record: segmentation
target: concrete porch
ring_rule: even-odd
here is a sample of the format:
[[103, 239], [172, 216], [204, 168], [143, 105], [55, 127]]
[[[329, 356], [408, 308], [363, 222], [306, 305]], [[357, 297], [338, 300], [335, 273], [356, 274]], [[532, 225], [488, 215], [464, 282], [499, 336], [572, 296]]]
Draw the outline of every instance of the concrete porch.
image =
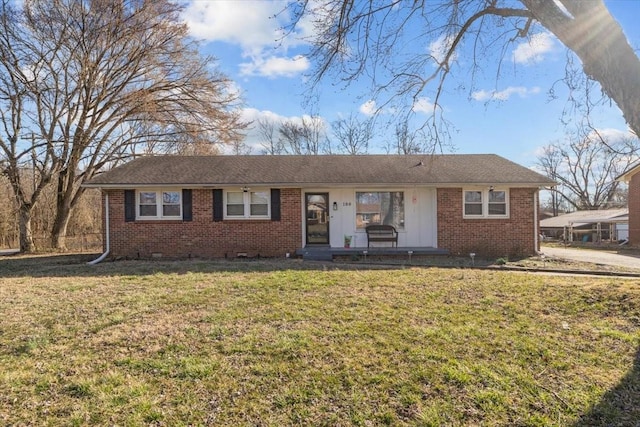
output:
[[411, 257], [415, 256], [450, 255], [448, 250], [431, 247], [377, 247], [333, 248], [326, 246], [309, 246], [295, 250], [296, 256], [302, 256], [303, 260], [328, 261], [332, 261], [335, 256], [350, 256], [355, 255], [364, 257], [375, 256], [386, 256], [395, 257], [402, 256]]

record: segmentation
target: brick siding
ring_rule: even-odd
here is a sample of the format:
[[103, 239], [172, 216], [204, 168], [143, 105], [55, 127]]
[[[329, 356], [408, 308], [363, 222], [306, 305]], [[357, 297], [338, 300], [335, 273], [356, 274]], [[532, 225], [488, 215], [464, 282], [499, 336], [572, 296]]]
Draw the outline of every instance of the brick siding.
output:
[[535, 207], [533, 201], [537, 190], [532, 188], [513, 188], [509, 190], [509, 207], [510, 217], [506, 219], [463, 219], [463, 188], [438, 188], [437, 193], [437, 216], [438, 248], [448, 249], [452, 255], [468, 256], [469, 253], [475, 253], [480, 257], [506, 257], [513, 258], [534, 255], [538, 248], [538, 242], [534, 235]]
[[640, 173], [637, 173], [631, 177], [628, 188], [628, 200], [629, 222], [629, 244], [636, 246], [640, 245]]
[[[300, 189], [284, 188], [281, 192], [281, 220], [226, 220], [218, 222], [213, 221], [213, 195], [210, 189], [192, 189], [192, 221], [152, 220], [124, 222], [124, 190], [108, 190], [110, 223], [110, 255], [114, 257], [135, 258], [149, 258], [156, 256], [171, 258], [210, 258], [235, 257], [240, 253], [245, 253], [249, 256], [282, 257], [288, 252], [293, 254], [302, 243], [302, 198]], [[463, 219], [462, 188], [439, 188], [437, 192], [437, 217], [438, 247], [449, 250], [451, 254], [467, 256], [472, 251], [480, 257], [500, 256], [515, 257], [536, 254], [537, 240], [534, 236], [534, 199], [538, 190], [531, 188], [509, 190], [510, 219]], [[640, 230], [636, 221], [636, 237]], [[640, 204], [640, 196], [635, 199]], [[633, 178], [640, 179], [640, 174]]]
[[192, 193], [193, 221], [155, 220], [148, 220], [125, 222], [124, 213], [124, 190], [108, 190], [109, 198], [110, 230], [110, 255], [114, 257], [139, 258], [149, 258], [156, 256], [171, 258], [208, 258], [235, 257], [240, 253], [245, 253], [249, 256], [284, 257], [286, 252], [293, 253], [302, 243], [301, 193], [300, 189], [281, 189], [281, 221], [261, 220], [226, 220], [218, 222], [213, 222], [213, 195], [210, 189], [193, 189]]

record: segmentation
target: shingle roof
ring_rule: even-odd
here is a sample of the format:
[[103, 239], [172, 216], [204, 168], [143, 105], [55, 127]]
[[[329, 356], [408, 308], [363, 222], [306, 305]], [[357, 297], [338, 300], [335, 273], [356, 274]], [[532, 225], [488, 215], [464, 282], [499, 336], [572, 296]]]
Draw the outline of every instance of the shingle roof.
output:
[[154, 156], [138, 158], [97, 176], [84, 185], [91, 187], [169, 186], [258, 185], [294, 185], [298, 186], [367, 184], [372, 185], [449, 185], [462, 184], [528, 186], [548, 186], [556, 184], [544, 176], [499, 156], [491, 154], [473, 154], [469, 155], [364, 155], [358, 156], [336, 155], [304, 156]]

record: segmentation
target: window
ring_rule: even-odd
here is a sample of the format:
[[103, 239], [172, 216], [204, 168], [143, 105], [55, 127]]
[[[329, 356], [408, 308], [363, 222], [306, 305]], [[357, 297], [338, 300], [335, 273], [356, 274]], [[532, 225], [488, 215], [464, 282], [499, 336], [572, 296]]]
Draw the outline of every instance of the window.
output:
[[497, 215], [504, 216], [507, 214], [506, 205], [506, 191], [501, 191], [495, 190], [493, 191], [489, 191], [488, 206], [488, 212], [489, 216]]
[[160, 191], [138, 191], [137, 216], [140, 219], [182, 219], [182, 210], [181, 191], [175, 190], [164, 190]]
[[465, 215], [477, 215], [482, 216], [483, 212], [482, 206], [483, 208], [482, 191], [465, 191], [465, 200], [464, 211]]
[[139, 192], [139, 217], [157, 217], [157, 192]]
[[260, 216], [267, 217], [269, 213], [269, 194], [266, 192], [250, 192], [250, 216]]
[[376, 224], [381, 224], [392, 225], [399, 230], [404, 229], [404, 192], [356, 192], [356, 225], [357, 229], [364, 229], [367, 225]]
[[225, 215], [228, 218], [269, 218], [270, 214], [270, 194], [268, 190], [260, 191], [234, 192], [230, 191], [226, 192]]
[[464, 218], [480, 218], [499, 217], [503, 218], [508, 217], [507, 196], [507, 190], [487, 189], [489, 190], [464, 190]]
[[226, 216], [239, 216], [244, 217], [244, 192], [227, 192]]

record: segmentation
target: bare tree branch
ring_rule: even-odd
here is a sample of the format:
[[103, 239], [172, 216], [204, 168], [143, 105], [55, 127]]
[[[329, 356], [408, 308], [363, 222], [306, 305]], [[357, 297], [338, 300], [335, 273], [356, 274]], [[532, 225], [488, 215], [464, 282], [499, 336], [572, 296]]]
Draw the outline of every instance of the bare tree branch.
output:
[[373, 136], [373, 127], [372, 120], [361, 121], [353, 114], [348, 117], [339, 119], [331, 123], [332, 131], [336, 141], [338, 152], [351, 155], [366, 154], [368, 151], [369, 143]]
[[[214, 70], [214, 58], [200, 56], [197, 44], [188, 37], [187, 28], [180, 20], [181, 7], [169, 1], [111, 0], [80, 2], [73, 0], [32, 0], [15, 9], [10, 0], [1, 0], [0, 21], [0, 106], [4, 135], [0, 134], [0, 149], [9, 162], [8, 175], [19, 203], [26, 209], [37, 201], [37, 194], [28, 202], [21, 194], [17, 165], [23, 156], [27, 159], [35, 155], [42, 186], [55, 175], [57, 188], [56, 217], [52, 231], [54, 247], [64, 248], [64, 238], [71, 212], [84, 190], [80, 184], [93, 176], [102, 168], [144, 151], [160, 152], [203, 152], [201, 147], [232, 143], [239, 140], [244, 126], [234, 108], [238, 106], [238, 95], [231, 89], [227, 78]], [[183, 148], [193, 144], [194, 149]]]
[[[563, 143], [558, 142], [547, 145], [537, 162], [548, 177], [558, 182], [559, 186], [551, 190], [577, 210], [586, 210], [613, 207], [622, 201], [620, 183], [615, 179], [632, 164], [640, 153], [640, 141], [634, 138], [624, 138], [616, 140], [605, 140], [601, 134], [582, 129], [582, 134], [570, 135], [568, 141]], [[557, 209], [558, 201], [553, 205]]]
[[[473, 53], [479, 57], [466, 58], [475, 68], [486, 62], [488, 53], [497, 53], [502, 59], [509, 44], [543, 27], [550, 31], [580, 59], [584, 73], [599, 84], [606, 95], [619, 106], [633, 131], [640, 135], [640, 60], [627, 41], [620, 27], [607, 10], [602, 0], [519, 0], [520, 8], [513, 2], [504, 7], [500, 1], [465, 0], [407, 1], [374, 0], [358, 2], [351, 0], [304, 0], [292, 3], [294, 24], [304, 17], [314, 24], [315, 34], [311, 40], [313, 47], [310, 53], [316, 64], [312, 81], [317, 82], [333, 73], [345, 85], [366, 78], [371, 82], [371, 92], [378, 106], [393, 106], [398, 122], [417, 119], [412, 113], [417, 101], [427, 96], [434, 105], [431, 115], [424, 120], [423, 130], [429, 133], [435, 144], [444, 143], [447, 128], [443, 123], [441, 103], [444, 85], [454, 70], [456, 56], [467, 41], [473, 44]], [[436, 54], [412, 49], [408, 55], [406, 47], [433, 45], [444, 49]]]

